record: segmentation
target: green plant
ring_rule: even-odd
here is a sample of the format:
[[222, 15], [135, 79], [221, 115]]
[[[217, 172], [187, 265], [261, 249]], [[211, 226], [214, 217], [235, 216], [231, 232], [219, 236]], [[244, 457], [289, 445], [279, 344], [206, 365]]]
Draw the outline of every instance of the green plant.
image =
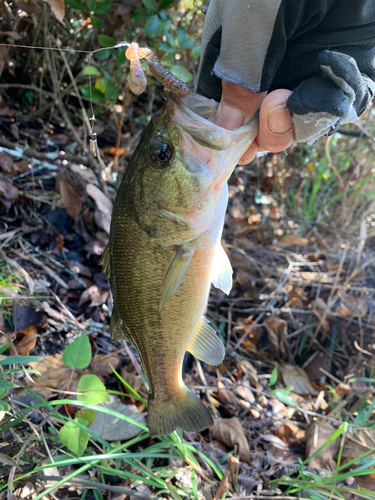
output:
[[[0, 433], [24, 419], [28, 412], [42, 408], [48, 411], [51, 418], [62, 424], [59, 434], [59, 441], [69, 450], [53, 456], [53, 462], [47, 460], [44, 465], [36, 467], [31, 471], [17, 477], [18, 481], [44, 471], [52, 467], [62, 468], [68, 466], [74, 466], [73, 472], [63, 478], [57, 483], [43, 491], [35, 500], [38, 500], [83, 473], [94, 468], [101, 478], [104, 474], [130, 481], [132, 487], [144, 484], [153, 489], [159, 496], [165, 494], [174, 499], [197, 498], [195, 474], [205, 475], [198, 460], [203, 460], [213, 471], [220, 480], [224, 476], [220, 465], [212, 461], [192, 445], [184, 442], [181, 432], [176, 431], [171, 435], [158, 438], [156, 443], [146, 446], [145, 441], [149, 438], [148, 429], [144, 424], [101, 404], [109, 399], [108, 393], [118, 394], [117, 390], [108, 392], [96, 375], [86, 374], [80, 378], [77, 389], [77, 399], [65, 399], [53, 401], [46, 401], [31, 389], [27, 388], [40, 403], [24, 409], [5, 420], [0, 428]], [[141, 430], [139, 435], [122, 444], [115, 442], [111, 443], [96, 434], [89, 428], [98, 412], [135, 426]], [[87, 368], [91, 359], [91, 350], [87, 335], [83, 334], [64, 349], [63, 362], [73, 370]], [[178, 472], [173, 465], [173, 460], [183, 461], [190, 470], [192, 475], [191, 488], [182, 488], [170, 482]], [[63, 405], [79, 409], [72, 418], [63, 415], [53, 408]], [[113, 369], [116, 376], [138, 401], [148, 405], [141, 395], [127, 384], [117, 372]], [[53, 442], [57, 441], [56, 430], [52, 436]], [[142, 443], [142, 451], [137, 451], [139, 443]], [[4, 483], [0, 488], [1, 491], [9, 485]]]

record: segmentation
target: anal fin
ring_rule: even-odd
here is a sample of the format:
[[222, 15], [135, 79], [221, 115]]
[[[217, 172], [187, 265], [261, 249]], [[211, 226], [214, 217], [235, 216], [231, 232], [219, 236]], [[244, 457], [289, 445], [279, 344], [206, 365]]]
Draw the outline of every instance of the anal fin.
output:
[[198, 328], [195, 336], [192, 342], [187, 349], [190, 353], [198, 359], [206, 363], [214, 366], [218, 365], [223, 361], [225, 354], [225, 350], [223, 345], [215, 331], [210, 325], [207, 319], [203, 316]]
[[212, 282], [215, 287], [221, 289], [224, 293], [229, 294], [232, 287], [232, 275], [233, 271], [228, 257], [220, 242], [217, 246], [215, 256], [212, 267]]
[[111, 341], [117, 341], [124, 340], [130, 343], [132, 343], [132, 342], [128, 333], [125, 326], [122, 321], [118, 319], [117, 315], [114, 309], [113, 308], [112, 316], [110, 322]]
[[161, 312], [167, 302], [176, 292], [179, 287], [188, 268], [190, 264], [193, 254], [191, 251], [184, 251], [181, 247], [177, 252], [165, 276], [163, 284], [160, 307], [159, 312]]
[[99, 265], [101, 265], [104, 273], [105, 273], [108, 279], [110, 278], [110, 256], [109, 243], [108, 243], [105, 248], [102, 254], [101, 258], [99, 262]]

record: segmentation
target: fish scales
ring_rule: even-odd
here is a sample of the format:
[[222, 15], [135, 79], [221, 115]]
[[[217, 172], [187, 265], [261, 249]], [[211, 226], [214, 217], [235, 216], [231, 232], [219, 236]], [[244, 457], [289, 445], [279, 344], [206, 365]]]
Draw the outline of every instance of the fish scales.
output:
[[[148, 422], [151, 436], [167, 434], [179, 427], [185, 430], [198, 431], [212, 425], [212, 416], [206, 406], [184, 384], [182, 378], [182, 362], [187, 349], [201, 360], [215, 364], [221, 363], [224, 353], [223, 345], [203, 316], [206, 308], [211, 282], [229, 291], [231, 270], [229, 262], [221, 246], [221, 236], [228, 195], [226, 181], [238, 160], [256, 134], [256, 124], [248, 125], [238, 132], [232, 133], [216, 126], [190, 109], [185, 103], [192, 103], [190, 96], [188, 100], [170, 99], [162, 111], [153, 118], [146, 130], [126, 171], [116, 198], [112, 217], [110, 240], [102, 261], [110, 278], [114, 301], [111, 329], [114, 337], [129, 339], [137, 350], [149, 384], [149, 409]], [[198, 96], [196, 100], [207, 108], [207, 102], [216, 110], [217, 104]]]

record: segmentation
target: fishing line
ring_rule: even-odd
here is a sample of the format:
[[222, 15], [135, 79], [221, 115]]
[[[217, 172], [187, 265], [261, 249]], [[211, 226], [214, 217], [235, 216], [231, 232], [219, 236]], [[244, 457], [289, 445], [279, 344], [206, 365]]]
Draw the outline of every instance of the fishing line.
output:
[[109, 50], [131, 45], [129, 42], [124, 41], [117, 44], [111, 47], [100, 48], [92, 51], [81, 50], [72, 48], [64, 48], [36, 46], [23, 45], [15, 44], [10, 44], [0, 43], [0, 46], [7, 47], [23, 48], [30, 49], [46, 50], [55, 51], [62, 51], [72, 53], [72, 54], [77, 53], [93, 54], [97, 52], [105, 50]]
[[[0, 42], [0, 46], [7, 47], [22, 48], [31, 49], [63, 52], [67, 52], [71, 54], [83, 53], [84, 54], [89, 54], [88, 63], [90, 65], [94, 54], [101, 51], [115, 49], [123, 47], [127, 47], [131, 44], [129, 42], [123, 41], [111, 47], [104, 47], [90, 51], [83, 50], [71, 48], [46, 47], [40, 46], [35, 46], [15, 44], [7, 43], [9, 44], [1, 43]], [[93, 107], [92, 86], [91, 74], [89, 74], [89, 89], [90, 97], [91, 117], [89, 120], [90, 124], [90, 128], [89, 132], [90, 136], [90, 151], [94, 157], [101, 159], [97, 142], [97, 135], [94, 129], [94, 125], [96, 120], [94, 111]]]

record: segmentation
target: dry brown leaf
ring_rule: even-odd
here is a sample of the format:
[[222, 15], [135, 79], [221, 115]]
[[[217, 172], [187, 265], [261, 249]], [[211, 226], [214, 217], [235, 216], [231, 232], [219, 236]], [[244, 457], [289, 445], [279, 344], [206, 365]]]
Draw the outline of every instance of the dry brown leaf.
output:
[[285, 349], [284, 342], [287, 336], [287, 325], [286, 321], [274, 316], [271, 316], [265, 320], [263, 324], [267, 331], [268, 338], [270, 342], [275, 349], [281, 357], [284, 357], [286, 353]]
[[312, 386], [310, 381], [306, 373], [302, 368], [288, 364], [279, 365], [279, 366], [284, 382], [286, 386], [293, 385], [293, 392], [299, 395], [304, 395], [309, 394], [314, 396], [318, 394], [318, 391]]
[[359, 297], [355, 297], [347, 293], [342, 293], [340, 297], [340, 307], [338, 313], [339, 314], [347, 316], [360, 317], [364, 317], [367, 313], [368, 309], [367, 302], [367, 296]]
[[50, 5], [51, 9], [55, 16], [58, 21], [64, 25], [63, 19], [64, 17], [65, 11], [65, 7], [64, 0], [46, 0], [49, 5]]
[[261, 390], [262, 386], [260, 384], [258, 378], [257, 371], [250, 361], [244, 359], [238, 361], [239, 363], [239, 367], [245, 375], [247, 375], [248, 379], [253, 387], [259, 390]]
[[230, 488], [229, 479], [229, 468], [228, 468], [225, 473], [224, 477], [223, 477], [213, 499], [213, 500], [217, 500], [221, 499]]
[[20, 172], [10, 156], [2, 152], [0, 152], [0, 167], [2, 171], [10, 176], [12, 176], [16, 175]]
[[221, 403], [226, 404], [236, 409], [237, 410], [243, 410], [244, 406], [234, 393], [233, 390], [228, 389], [223, 383], [219, 380], [217, 384], [219, 390], [217, 392], [215, 398], [221, 402]]
[[17, 333], [17, 337], [18, 342], [15, 343], [15, 347], [17, 351], [17, 354], [12, 347], [8, 348], [13, 355], [19, 355], [28, 356], [31, 351], [35, 348], [37, 337], [37, 330], [35, 326], [31, 326], [22, 331]]
[[[104, 439], [108, 441], [128, 440], [138, 435], [142, 429], [115, 416], [107, 414], [97, 411], [94, 422], [91, 424], [90, 429]], [[110, 402], [102, 404], [107, 408], [126, 416], [146, 426], [145, 415], [139, 411], [135, 405], [125, 405], [117, 398], [110, 396]]]
[[57, 189], [61, 196], [62, 202], [68, 215], [74, 218], [78, 217], [81, 212], [82, 208], [82, 201], [79, 189], [77, 187], [72, 181], [66, 173], [61, 173], [58, 177], [56, 184]]
[[69, 391], [75, 392], [80, 378], [83, 372], [82, 370], [77, 370], [76, 369], [72, 377], [72, 369], [64, 364], [62, 360], [62, 352], [51, 356], [46, 356], [42, 361], [30, 363], [31, 367], [39, 371], [42, 375], [35, 378], [33, 383], [29, 382], [28, 386], [40, 394], [46, 399], [53, 397], [53, 389], [57, 389], [61, 391], [67, 390], [69, 382], [70, 380]]
[[222, 419], [216, 420], [211, 430], [212, 437], [218, 441], [233, 449], [237, 445], [238, 454], [241, 460], [250, 464], [250, 450], [248, 441], [246, 437], [240, 421], [236, 416], [229, 419]]
[[109, 294], [108, 290], [104, 290], [96, 285], [92, 285], [84, 291], [81, 295], [78, 306], [80, 306], [84, 303], [90, 300], [90, 307], [100, 306], [105, 303], [107, 299]]
[[35, 12], [38, 8], [38, 6], [31, 0], [14, 0], [14, 2], [17, 8], [25, 12], [29, 15]]
[[237, 386], [237, 391], [240, 396], [246, 401], [250, 403], [254, 403], [255, 402], [255, 398], [252, 391], [251, 390], [249, 380], [245, 380], [242, 384]]
[[10, 179], [4, 175], [0, 174], [0, 196], [4, 198], [8, 201], [11, 202], [15, 201], [18, 197], [18, 189], [14, 186], [13, 185]]
[[[348, 432], [346, 435], [342, 456], [349, 459], [356, 458], [370, 451], [375, 449], [375, 428], [358, 428], [353, 430], [353, 432]], [[372, 454], [367, 455], [367, 458], [375, 458], [375, 452], [374, 450]]]
[[88, 195], [94, 199], [99, 210], [101, 212], [110, 216], [112, 212], [113, 205], [110, 199], [98, 188], [92, 184], [87, 184], [86, 189]]
[[18, 41], [22, 39], [22, 37], [18, 32], [12, 31], [0, 31], [0, 34], [6, 36], [7, 36], [12, 39], [16, 41]]
[[[324, 445], [327, 441], [337, 430], [327, 421], [320, 421], [311, 425], [306, 432], [306, 457], [309, 457], [315, 453], [320, 447]], [[322, 451], [309, 461], [310, 467], [321, 469], [334, 470], [336, 467], [335, 459], [339, 449], [340, 439], [338, 438], [328, 445], [324, 447]]]
[[[132, 369], [133, 367], [131, 364], [126, 367], [122, 367], [120, 371], [121, 376], [134, 390], [140, 394], [148, 395], [148, 391], [140, 375], [137, 374], [132, 371], [127, 371]], [[133, 395], [125, 386], [124, 391], [133, 396]]]
[[276, 435], [285, 443], [289, 445], [296, 442], [301, 443], [304, 439], [305, 435], [305, 431], [294, 424], [290, 422], [286, 423], [283, 423], [277, 431], [276, 430]]
[[9, 50], [8, 47], [2, 46], [0, 46], [0, 76], [2, 72], [7, 60]]
[[111, 353], [106, 355], [100, 354], [96, 355], [92, 360], [90, 364], [90, 367], [93, 373], [100, 377], [105, 377], [111, 375], [113, 372], [111, 366], [116, 369], [120, 361], [120, 356], [115, 353]]
[[303, 238], [297, 235], [288, 234], [281, 238], [278, 242], [271, 246], [274, 248], [285, 248], [293, 246], [297, 246], [306, 247], [310, 244], [308, 238]]

